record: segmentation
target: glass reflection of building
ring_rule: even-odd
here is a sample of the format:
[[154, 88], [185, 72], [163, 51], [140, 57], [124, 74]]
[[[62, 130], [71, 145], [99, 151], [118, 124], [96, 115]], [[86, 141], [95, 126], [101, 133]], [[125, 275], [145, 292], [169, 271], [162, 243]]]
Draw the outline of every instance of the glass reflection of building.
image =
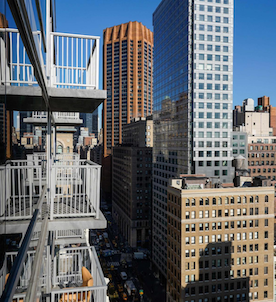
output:
[[205, 174], [210, 177], [219, 177], [221, 182], [226, 183], [233, 181], [233, 171], [231, 167], [232, 155], [231, 145], [232, 115], [233, 37], [233, 0], [205, 1], [194, 0], [196, 1], [181, 0], [177, 1], [163, 0], [153, 14], [155, 52], [154, 57], [154, 108], [153, 112], [154, 122], [153, 173], [153, 261], [162, 276], [166, 277], [166, 243], [167, 219], [166, 215], [167, 205], [167, 187], [168, 179], [180, 174]]

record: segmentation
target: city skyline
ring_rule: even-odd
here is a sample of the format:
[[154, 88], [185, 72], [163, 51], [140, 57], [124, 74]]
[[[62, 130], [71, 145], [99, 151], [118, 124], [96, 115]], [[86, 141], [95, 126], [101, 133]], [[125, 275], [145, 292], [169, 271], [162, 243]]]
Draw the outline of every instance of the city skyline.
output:
[[[265, 3], [254, 0], [245, 0], [235, 2], [234, 13], [235, 17], [234, 28], [234, 51], [233, 66], [234, 70], [233, 87], [233, 106], [240, 104], [245, 98], [253, 98], [257, 103], [257, 98], [265, 95], [270, 97], [272, 106], [276, 106], [276, 92], [272, 89], [276, 79], [272, 73], [273, 67], [276, 67], [276, 63], [273, 59], [273, 50], [276, 45], [276, 41], [270, 38], [276, 30], [276, 24], [273, 19], [273, 14], [276, 8], [276, 2], [272, 0], [265, 1]], [[149, 2], [145, 0], [133, 1], [120, 0], [115, 2], [110, 0], [102, 1], [97, 3], [85, 0], [81, 2], [82, 5], [77, 7], [78, 14], [76, 17], [76, 6], [73, 1], [69, 0], [66, 11], [65, 12], [63, 2], [57, 2], [57, 31], [76, 32], [83, 32], [86, 34], [96, 33], [94, 34], [101, 36], [101, 44], [103, 41], [103, 29], [131, 21], [138, 21], [151, 30], [153, 30], [152, 19], [152, 15], [154, 11], [160, 3], [160, 0], [153, 0]], [[102, 85], [102, 54], [101, 52], [100, 69], [100, 85]], [[106, 18], [102, 18], [101, 11], [104, 11]], [[93, 18], [89, 17], [93, 11], [94, 13]], [[74, 15], [74, 22], [71, 21]], [[124, 10], [120, 9], [124, 6]]]

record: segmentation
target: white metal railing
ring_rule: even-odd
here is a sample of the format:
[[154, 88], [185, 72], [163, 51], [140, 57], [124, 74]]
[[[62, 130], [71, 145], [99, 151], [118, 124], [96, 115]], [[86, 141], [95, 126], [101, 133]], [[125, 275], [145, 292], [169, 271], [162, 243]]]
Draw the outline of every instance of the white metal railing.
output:
[[60, 161], [60, 162], [65, 161], [65, 162], [68, 161], [79, 161], [80, 159], [80, 155], [77, 153], [64, 153], [62, 154], [58, 154], [56, 155], [56, 159]]
[[[50, 44], [47, 48], [50, 52], [50, 67], [48, 76], [49, 80], [48, 86], [58, 88], [95, 89], [99, 89], [99, 56], [100, 38], [96, 36], [89, 36], [74, 34], [61, 33], [51, 32]], [[35, 76], [33, 67], [29, 60], [18, 30], [10, 28], [0, 28], [0, 84], [22, 86], [33, 85], [38, 86]], [[38, 44], [40, 61], [46, 75], [46, 65], [45, 55], [42, 51], [42, 34], [38, 31], [33, 34], [37, 35], [36, 40]]]
[[[54, 259], [53, 278], [53, 287], [62, 286], [60, 287], [76, 285], [74, 288], [54, 289], [52, 291], [52, 301], [63, 299], [66, 302], [68, 297], [74, 294], [80, 298], [76, 301], [88, 301], [86, 295], [94, 297], [94, 301], [105, 301], [106, 291], [107, 287], [99, 261], [94, 247], [90, 246], [90, 247], [84, 246], [86, 247], [74, 247], [61, 249]], [[93, 286], [89, 287], [82, 287], [82, 267], [86, 267], [91, 274], [93, 279]]]
[[[89, 161], [83, 160], [79, 160], [79, 154], [59, 154], [51, 166], [51, 191], [50, 214], [51, 219], [57, 218], [80, 217], [90, 217], [99, 218], [100, 208], [99, 204], [100, 194], [100, 178], [101, 166]], [[46, 165], [45, 154], [41, 153], [36, 153], [28, 156], [28, 160], [14, 160], [0, 167], [0, 184], [2, 189], [0, 192], [0, 220], [15, 220], [30, 219], [33, 214], [34, 208], [43, 191], [43, 187], [46, 183]]]
[[65, 217], [76, 217], [91, 216], [97, 219], [99, 218], [99, 207], [100, 185], [100, 166], [93, 163], [89, 163], [84, 160], [80, 160], [79, 162], [73, 165], [64, 164], [60, 163], [52, 166], [51, 183], [55, 184], [51, 189], [51, 219]]
[[51, 87], [69, 88], [88, 89], [98, 89], [99, 67], [99, 48], [100, 46], [99, 41], [100, 37], [51, 32], [51, 49], [55, 51], [51, 51]]
[[67, 229], [65, 230], [57, 230], [55, 233], [55, 238], [57, 239], [74, 238], [84, 238], [85, 233], [83, 229]]
[[[103, 273], [94, 246], [89, 246], [65, 248], [60, 249], [54, 257], [52, 263], [52, 258], [49, 252], [49, 246], [44, 249], [45, 250], [41, 266], [39, 280], [39, 288], [44, 288], [43, 292], [51, 294], [51, 301], [57, 301], [56, 298], [59, 300], [67, 295], [67, 299], [71, 293], [72, 294], [80, 295], [78, 301], [89, 301], [85, 299], [85, 295], [92, 297], [91, 301], [105, 301], [106, 292], [107, 288]], [[30, 280], [33, 268], [36, 251], [28, 251], [16, 289], [17, 292], [12, 299], [24, 299], [27, 290], [30, 285]], [[4, 289], [6, 273], [8, 273], [7, 266], [12, 267], [17, 256], [17, 252], [7, 252], [5, 258], [4, 265], [0, 272], [0, 297]], [[82, 268], [84, 267], [90, 272], [93, 279], [93, 286], [84, 287], [82, 277]], [[56, 289], [59, 287], [64, 289]]]
[[56, 289], [52, 290], [51, 295], [51, 302], [55, 301], [66, 302], [70, 301], [87, 302], [101, 302], [106, 301], [106, 293], [107, 287], [105, 286], [95, 286], [91, 287], [76, 287], [72, 288]]
[[0, 297], [4, 289], [5, 285], [7, 270], [7, 255], [5, 255], [5, 257], [2, 268], [0, 270]]
[[[78, 120], [80, 119], [79, 114], [78, 112], [53, 112], [53, 115], [56, 121], [57, 121], [60, 119], [67, 119], [71, 121], [72, 120]], [[32, 112], [32, 118], [41, 120], [42, 123], [44, 121], [47, 122], [47, 116], [48, 116], [47, 112], [43, 111], [36, 111]]]
[[[37, 82], [35, 78], [34, 71], [33, 67], [29, 60], [18, 30], [10, 28], [0, 28], [0, 54], [1, 60], [0, 81], [1, 84], [10, 85], [23, 86], [30, 85], [34, 85], [38, 86]], [[41, 36], [40, 31], [36, 32], [40, 49], [41, 49]], [[40, 59], [43, 65], [42, 51], [39, 55], [40, 55]]]
[[[27, 254], [26, 258], [24, 262], [23, 267], [21, 274], [19, 278], [19, 281], [17, 285], [17, 289], [23, 290], [27, 289], [33, 268], [33, 262], [36, 252], [35, 250], [31, 251], [28, 251]], [[12, 267], [16, 258], [18, 253], [16, 252], [6, 252], [7, 264], [8, 262], [11, 268]], [[45, 274], [41, 276], [40, 285], [44, 287], [45, 285], [46, 287], [46, 278]], [[46, 259], [45, 256], [43, 262], [41, 265], [45, 272], [45, 265]]]
[[15, 220], [30, 219], [33, 214], [34, 207], [42, 193], [43, 187], [43, 181], [42, 168], [41, 166], [29, 165], [27, 161], [10, 161], [12, 162], [5, 165], [6, 166], [1, 166], [0, 169], [1, 182], [3, 182], [3, 187], [5, 192], [0, 195], [1, 201], [1, 215], [0, 220], [6, 219], [7, 220]]

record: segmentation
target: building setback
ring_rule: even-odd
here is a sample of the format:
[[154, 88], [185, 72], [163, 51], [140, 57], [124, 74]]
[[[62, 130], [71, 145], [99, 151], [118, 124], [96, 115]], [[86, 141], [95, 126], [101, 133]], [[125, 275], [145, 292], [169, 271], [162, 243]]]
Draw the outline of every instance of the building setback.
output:
[[195, 177], [183, 176], [183, 178], [173, 179], [168, 188], [168, 251], [167, 274], [167, 301], [196, 301], [200, 302], [207, 301], [273, 301], [274, 277], [274, 250], [273, 246], [274, 240], [274, 189], [270, 187], [205, 188], [207, 178], [201, 177], [198, 182]]
[[153, 171], [153, 262], [162, 276], [166, 278], [166, 265], [167, 255], [166, 251], [167, 233], [167, 189], [168, 179], [180, 174], [204, 174], [219, 177], [222, 183], [228, 183], [233, 181], [231, 133], [232, 129], [232, 101], [233, 53], [233, 0], [209, 1], [163, 0], [153, 14], [154, 36], [154, 110], [153, 114], [154, 126]]

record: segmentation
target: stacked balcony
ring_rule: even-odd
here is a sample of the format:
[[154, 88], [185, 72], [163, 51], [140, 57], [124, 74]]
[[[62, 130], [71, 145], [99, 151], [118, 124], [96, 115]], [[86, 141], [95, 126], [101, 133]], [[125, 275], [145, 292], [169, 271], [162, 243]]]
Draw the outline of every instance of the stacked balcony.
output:
[[[100, 210], [99, 200], [100, 198], [100, 175], [101, 167], [93, 162], [85, 160], [80, 160], [78, 154], [58, 154], [53, 161], [50, 172], [50, 177], [51, 187], [50, 191], [49, 216], [50, 218], [49, 229], [55, 228], [59, 225], [66, 229], [77, 220], [79, 226], [84, 226], [84, 228], [100, 228], [105, 227], [105, 220]], [[1, 214], [0, 221], [10, 221], [11, 223], [17, 221], [16, 225], [19, 229], [20, 224], [27, 225], [33, 214], [34, 210], [46, 184], [47, 178], [47, 172], [46, 168], [47, 162], [45, 154], [41, 153], [29, 155], [27, 160], [13, 160], [0, 167], [0, 175], [1, 187], [6, 188], [0, 196], [1, 201], [0, 208]], [[45, 199], [44, 204], [48, 203]]]
[[[47, 54], [43, 50], [40, 31], [35, 34], [39, 58], [42, 68], [42, 72], [44, 80], [47, 86], [47, 91], [49, 99], [49, 105], [52, 111], [62, 112], [78, 112], [82, 106], [82, 112], [93, 112], [97, 107], [106, 97], [106, 92], [99, 89], [99, 51], [100, 43], [99, 37], [51, 32]], [[22, 41], [18, 30], [10, 28], [0, 28], [0, 52], [1, 56], [0, 69], [0, 95], [7, 95], [7, 108], [11, 110], [21, 110], [36, 111], [47, 110], [47, 106], [42, 97], [42, 91], [36, 79], [34, 69], [27, 55], [27, 52]], [[67, 118], [71, 119], [67, 113], [67, 116], [60, 116], [57, 118]], [[83, 104], [80, 106], [80, 99]], [[74, 121], [78, 124], [78, 119]]]
[[[43, 300], [48, 296], [51, 302], [58, 301], [97, 301], [99, 302], [106, 301], [106, 284], [100, 264], [94, 246], [71, 247], [63, 248], [57, 248], [52, 252], [49, 245], [43, 252], [40, 270], [38, 276], [37, 285], [39, 289], [36, 293], [36, 297], [37, 301]], [[26, 296], [30, 296], [30, 290], [29, 290], [32, 273], [34, 269], [36, 252], [35, 250], [29, 250], [27, 254], [15, 293], [13, 297], [13, 301], [26, 301]], [[16, 252], [8, 252], [5, 257], [4, 264], [0, 272], [0, 289], [2, 294], [6, 277], [15, 261], [17, 254]], [[89, 284], [85, 284], [83, 271], [89, 272], [89, 276], [90, 280]]]
[[[107, 286], [94, 247], [89, 245], [89, 229], [100, 229], [106, 227], [106, 221], [100, 210], [100, 166], [88, 160], [81, 160], [77, 154], [55, 154], [55, 147], [50, 146], [56, 142], [52, 137], [59, 126], [67, 125], [72, 126], [82, 124], [78, 112], [91, 113], [106, 99], [106, 91], [99, 90], [99, 37], [59, 33], [53, 33], [48, 25], [46, 41], [41, 32], [29, 32], [22, 29], [27, 23], [22, 22], [21, 30], [23, 43], [18, 29], [0, 28], [0, 94], [5, 96], [5, 110], [33, 111], [32, 116], [24, 121], [36, 125], [43, 125], [46, 133], [46, 153], [28, 154], [25, 160], [10, 160], [0, 167], [0, 230], [8, 239], [10, 234], [22, 233], [22, 238], [19, 244], [19, 250], [15, 252], [7, 252], [0, 273], [0, 296], [17, 302], [28, 301], [100, 301], [105, 301]], [[25, 15], [16, 22], [28, 21]], [[51, 19], [53, 12], [49, 9], [47, 17]], [[32, 39], [36, 46], [32, 48]]]

